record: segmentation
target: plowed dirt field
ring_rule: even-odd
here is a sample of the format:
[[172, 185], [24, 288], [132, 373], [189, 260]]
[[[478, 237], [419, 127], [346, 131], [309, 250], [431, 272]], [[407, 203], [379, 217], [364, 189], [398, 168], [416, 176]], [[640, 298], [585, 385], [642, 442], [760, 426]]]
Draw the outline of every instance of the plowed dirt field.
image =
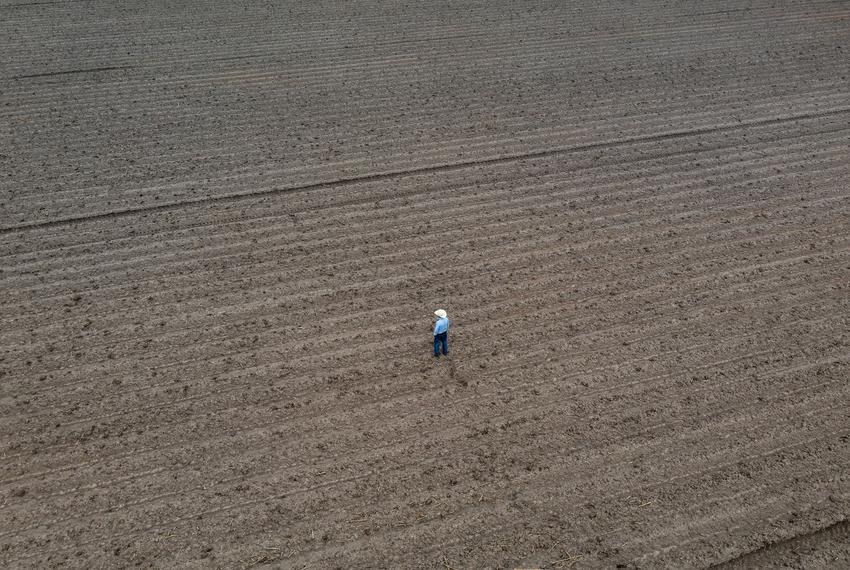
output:
[[[850, 2], [843, 0], [345, 2], [0, 0], [0, 568], [547, 568], [849, 568], [850, 552]], [[449, 358], [431, 356], [432, 312], [441, 307], [452, 320]]]

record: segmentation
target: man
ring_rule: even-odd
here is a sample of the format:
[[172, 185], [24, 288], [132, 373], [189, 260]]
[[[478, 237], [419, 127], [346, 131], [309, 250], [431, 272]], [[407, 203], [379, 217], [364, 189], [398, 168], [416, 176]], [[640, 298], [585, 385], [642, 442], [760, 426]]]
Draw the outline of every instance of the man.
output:
[[446, 311], [442, 309], [438, 309], [433, 313], [438, 317], [434, 329], [434, 357], [440, 357], [440, 347], [442, 347], [442, 354], [448, 356], [448, 347], [447, 336], [449, 325], [449, 320]]

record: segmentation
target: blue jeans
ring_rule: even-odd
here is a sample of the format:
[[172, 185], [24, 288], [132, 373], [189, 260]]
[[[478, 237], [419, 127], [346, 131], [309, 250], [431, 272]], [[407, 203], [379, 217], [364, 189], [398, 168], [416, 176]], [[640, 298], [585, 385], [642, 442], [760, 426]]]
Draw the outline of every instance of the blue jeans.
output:
[[440, 346], [442, 346], [442, 355], [448, 355], [448, 351], [447, 332], [434, 335], [434, 356], [438, 357], [440, 353]]

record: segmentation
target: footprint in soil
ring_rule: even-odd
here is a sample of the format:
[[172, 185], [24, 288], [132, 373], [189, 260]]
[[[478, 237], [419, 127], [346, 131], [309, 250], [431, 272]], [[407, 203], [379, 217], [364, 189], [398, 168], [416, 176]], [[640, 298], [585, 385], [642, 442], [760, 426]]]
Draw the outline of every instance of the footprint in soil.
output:
[[449, 360], [449, 374], [452, 379], [456, 380], [458, 384], [464, 387], [468, 386], [468, 382], [464, 375], [457, 375], [456, 370], [455, 362], [453, 360]]

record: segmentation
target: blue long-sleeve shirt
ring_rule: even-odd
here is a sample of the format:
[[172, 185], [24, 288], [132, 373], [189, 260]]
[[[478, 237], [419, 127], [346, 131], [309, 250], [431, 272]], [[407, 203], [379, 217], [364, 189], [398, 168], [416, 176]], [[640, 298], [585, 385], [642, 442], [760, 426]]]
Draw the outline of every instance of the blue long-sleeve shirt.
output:
[[435, 325], [434, 332], [434, 336], [443, 333], [447, 332], [449, 325], [449, 318], [443, 317], [437, 320]]

